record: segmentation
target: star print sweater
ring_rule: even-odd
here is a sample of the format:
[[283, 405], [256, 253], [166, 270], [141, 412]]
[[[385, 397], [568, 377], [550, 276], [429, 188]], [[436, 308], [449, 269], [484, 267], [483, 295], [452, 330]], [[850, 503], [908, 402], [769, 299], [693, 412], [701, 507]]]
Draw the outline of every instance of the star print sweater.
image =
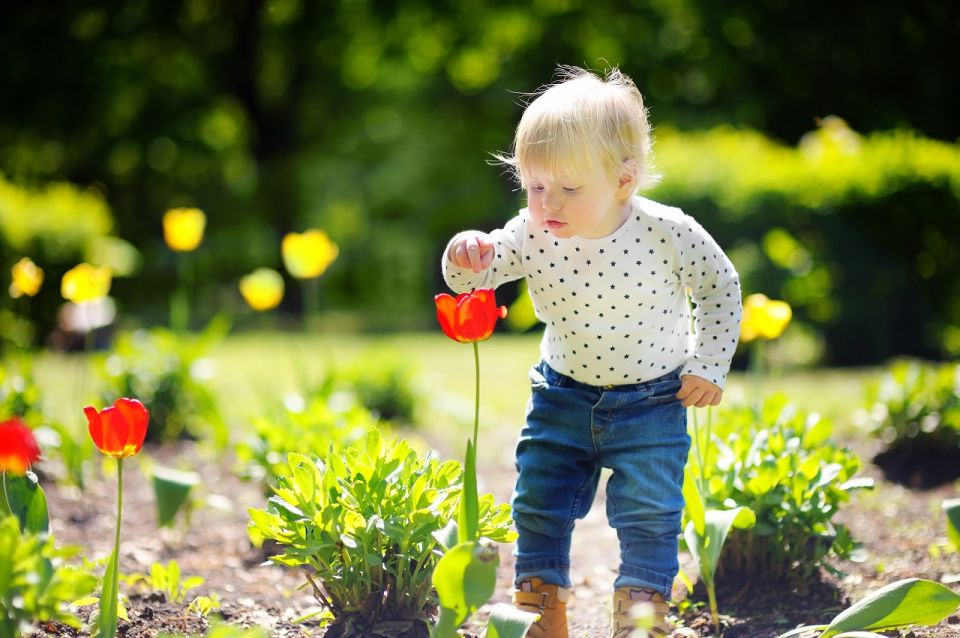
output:
[[[723, 388], [739, 336], [741, 299], [738, 275], [722, 249], [695, 220], [678, 209], [633, 196], [631, 214], [620, 228], [605, 238], [557, 238], [532, 220], [527, 208], [491, 234], [495, 244], [495, 256], [490, 267], [479, 273], [457, 267], [449, 258], [449, 243], [442, 264], [444, 278], [450, 288], [458, 292], [496, 286], [524, 277], [538, 318], [546, 325], [541, 344], [541, 356], [554, 369], [581, 382], [598, 386], [641, 383], [681, 367], [681, 374], [697, 375]], [[692, 326], [687, 290], [694, 305]]]

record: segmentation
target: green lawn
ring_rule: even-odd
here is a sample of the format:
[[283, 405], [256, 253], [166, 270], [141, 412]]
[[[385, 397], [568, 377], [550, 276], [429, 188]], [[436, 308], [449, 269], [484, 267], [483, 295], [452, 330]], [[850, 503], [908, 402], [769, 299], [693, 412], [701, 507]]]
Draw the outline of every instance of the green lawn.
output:
[[[422, 428], [450, 442], [462, 440], [472, 422], [474, 379], [472, 346], [451, 341], [439, 332], [409, 333], [376, 336], [349, 334], [304, 335], [300, 333], [260, 332], [231, 335], [211, 352], [210, 378], [228, 422], [239, 426], [290, 392], [308, 388], [322, 379], [326, 367], [357, 364], [359, 359], [374, 365], [381, 358], [398, 358], [408, 363], [423, 394], [430, 397], [420, 417]], [[482, 408], [481, 419], [485, 425], [515, 429], [522, 418], [528, 392], [527, 371], [538, 358], [538, 337], [501, 334], [480, 344]], [[802, 408], [823, 413], [843, 430], [849, 422], [852, 412], [864, 404], [863, 382], [878, 375], [877, 369], [817, 369], [773, 375], [764, 382], [765, 392], [784, 391]], [[36, 373], [53, 416], [66, 422], [82, 420], [80, 409], [96, 393], [97, 379], [82, 356], [45, 353], [37, 358]], [[724, 401], [745, 402], [752, 388], [744, 374], [732, 373]]]

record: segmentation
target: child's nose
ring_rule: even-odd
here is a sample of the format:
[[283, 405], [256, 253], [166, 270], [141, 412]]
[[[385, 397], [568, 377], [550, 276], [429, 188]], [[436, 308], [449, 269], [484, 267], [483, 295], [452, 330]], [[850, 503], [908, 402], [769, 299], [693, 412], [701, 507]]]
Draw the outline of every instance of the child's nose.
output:
[[546, 199], [547, 207], [552, 210], [558, 211], [562, 208], [562, 204], [560, 198], [555, 195], [548, 195]]

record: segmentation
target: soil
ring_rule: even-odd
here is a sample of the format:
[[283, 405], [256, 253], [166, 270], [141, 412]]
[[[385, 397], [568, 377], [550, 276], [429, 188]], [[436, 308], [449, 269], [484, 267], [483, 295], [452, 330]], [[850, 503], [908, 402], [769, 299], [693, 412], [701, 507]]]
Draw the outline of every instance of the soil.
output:
[[[184, 576], [202, 576], [206, 581], [186, 598], [201, 594], [219, 596], [221, 606], [206, 619], [186, 609], [186, 605], [167, 602], [162, 594], [128, 589], [130, 620], [119, 623], [119, 634], [128, 638], [153, 637], [159, 632], [203, 634], [216, 613], [233, 626], [261, 627], [274, 637], [324, 636], [326, 631], [317, 621], [294, 622], [319, 607], [297, 572], [264, 563], [265, 551], [252, 546], [246, 534], [247, 508], [265, 504], [261, 486], [238, 479], [232, 460], [202, 461], [195, 443], [184, 442], [169, 447], [149, 446], [125, 465], [121, 574], [148, 573], [152, 563], [176, 560]], [[839, 564], [846, 577], [824, 576], [800, 590], [758, 582], [718, 580], [718, 599], [726, 638], [772, 638], [798, 625], [826, 623], [842, 609], [872, 590], [902, 578], [919, 577], [941, 582], [960, 592], [960, 555], [937, 550], [946, 542], [941, 502], [957, 495], [957, 488], [949, 484], [926, 490], [911, 489], [886, 480], [879, 469], [868, 463], [861, 473], [876, 479], [876, 489], [856, 495], [838, 517], [864, 545], [867, 560]], [[617, 538], [605, 521], [602, 486], [593, 508], [575, 531], [572, 561], [573, 596], [568, 608], [571, 638], [599, 637], [608, 635], [609, 598], [618, 558]], [[80, 545], [89, 558], [102, 558], [110, 553], [115, 513], [115, 479], [109, 476], [92, 480], [84, 491], [44, 482], [57, 543]], [[184, 464], [198, 469], [203, 477], [207, 504], [172, 529], [156, 529], [152, 489], [144, 471], [148, 460], [173, 467]], [[703, 590], [699, 585], [691, 595], [680, 586], [675, 592], [675, 637], [713, 636]], [[481, 450], [480, 469], [481, 490], [493, 492], [499, 502], [509, 499], [515, 474], [509, 452], [486, 464]], [[960, 638], [960, 611], [935, 627], [913, 629], [900, 635], [915, 638]], [[492, 603], [509, 601], [512, 575], [511, 546], [502, 546], [498, 585]], [[86, 636], [50, 622], [35, 635]], [[857, 450], [865, 460], [873, 457], [876, 449]], [[477, 624], [466, 628], [468, 636], [480, 632]], [[484, 448], [491, 454], [499, 442]], [[89, 611], [81, 611], [81, 618], [89, 618]], [[488, 606], [477, 615], [482, 620]], [[685, 567], [693, 573], [686, 556]]]

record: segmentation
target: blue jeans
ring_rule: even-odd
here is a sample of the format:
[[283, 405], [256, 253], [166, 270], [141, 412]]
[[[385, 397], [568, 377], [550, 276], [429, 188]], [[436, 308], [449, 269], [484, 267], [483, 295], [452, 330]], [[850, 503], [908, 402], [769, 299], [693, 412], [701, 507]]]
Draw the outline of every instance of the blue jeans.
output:
[[678, 543], [683, 505], [682, 480], [691, 440], [686, 432], [686, 410], [674, 396], [680, 387], [679, 370], [647, 382], [624, 386], [590, 386], [563, 375], [541, 362], [530, 371], [532, 394], [515, 454], [519, 476], [512, 500], [513, 515], [519, 536], [516, 547], [516, 583], [533, 576], [569, 588], [570, 546], [575, 521], [587, 515], [597, 490], [601, 467], [613, 469], [607, 485], [607, 516], [620, 541], [620, 565], [614, 586], [648, 587], [668, 597], [678, 569]]

